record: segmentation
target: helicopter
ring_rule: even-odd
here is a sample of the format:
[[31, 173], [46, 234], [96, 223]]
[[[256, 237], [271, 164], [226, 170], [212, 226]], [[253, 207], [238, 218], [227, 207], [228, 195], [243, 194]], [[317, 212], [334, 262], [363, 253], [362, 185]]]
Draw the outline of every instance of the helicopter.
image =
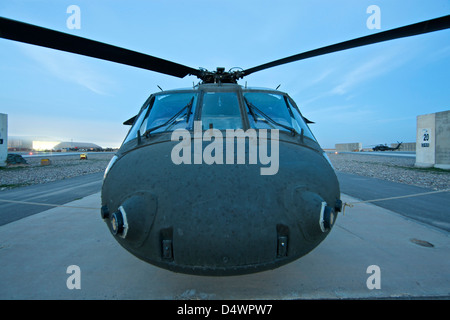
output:
[[134, 256], [153, 265], [170, 271], [203, 276], [228, 276], [254, 273], [274, 269], [301, 258], [319, 245], [330, 233], [342, 208], [339, 183], [331, 163], [308, 126], [311, 122], [302, 115], [298, 106], [288, 94], [274, 89], [248, 87], [238, 84], [238, 80], [265, 69], [322, 55], [400, 38], [413, 36], [450, 28], [450, 15], [358, 38], [297, 54], [248, 69], [234, 68], [227, 71], [222, 66], [213, 71], [197, 69], [152, 56], [92, 40], [1, 17], [0, 22], [0, 37], [7, 39], [69, 52], [140, 68], [180, 78], [193, 75], [201, 80], [191, 88], [160, 91], [150, 95], [135, 116], [123, 122], [131, 126], [120, 148], [113, 157], [105, 170], [101, 192], [101, 216], [114, 239]]
[[371, 149], [374, 151], [394, 151], [399, 149], [402, 143], [403, 142], [397, 142], [397, 146], [393, 148], [386, 145], [381, 144], [377, 145]]

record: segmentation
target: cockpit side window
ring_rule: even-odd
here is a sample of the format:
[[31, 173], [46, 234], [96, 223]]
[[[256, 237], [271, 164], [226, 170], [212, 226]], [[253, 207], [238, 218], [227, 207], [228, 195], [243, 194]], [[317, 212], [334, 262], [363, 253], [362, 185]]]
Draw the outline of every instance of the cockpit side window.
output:
[[144, 107], [141, 111], [134, 122], [134, 123], [123, 143], [126, 143], [136, 138], [144, 120], [148, 114], [149, 106], [153, 102], [149, 101], [151, 102]]
[[292, 123], [296, 124], [294, 126], [297, 132], [300, 132], [302, 128], [304, 132], [304, 136], [311, 138], [312, 140], [316, 140], [314, 136], [305, 121], [303, 117], [297, 108], [293, 106], [289, 99], [286, 99], [290, 109], [292, 112], [296, 121]]
[[203, 129], [204, 131], [212, 127], [213, 128], [221, 130], [230, 129], [239, 129], [243, 128], [241, 115], [238, 98], [236, 92], [204, 92], [201, 113], [201, 118]]

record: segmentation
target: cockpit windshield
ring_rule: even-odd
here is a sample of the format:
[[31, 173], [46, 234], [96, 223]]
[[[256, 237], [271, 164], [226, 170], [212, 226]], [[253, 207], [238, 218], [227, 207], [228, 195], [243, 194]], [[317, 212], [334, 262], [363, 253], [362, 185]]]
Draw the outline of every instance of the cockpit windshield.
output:
[[205, 92], [203, 99], [201, 117], [202, 125], [204, 130], [211, 128], [222, 130], [229, 129], [238, 129], [242, 128], [242, 119], [240, 110], [238, 97], [236, 92]]
[[[141, 136], [147, 136], [156, 133], [171, 131], [178, 129], [193, 130], [194, 119], [202, 121], [203, 131], [212, 128], [221, 130], [232, 129], [244, 129], [244, 124], [249, 122], [250, 128], [259, 129], [274, 129], [299, 133], [314, 140], [315, 139], [297, 108], [286, 95], [265, 91], [254, 91], [250, 90], [212, 91], [185, 91], [162, 93], [153, 95], [137, 117], [124, 143]], [[248, 119], [242, 119], [247, 113]], [[243, 96], [238, 97], [242, 92]]]
[[287, 97], [283, 95], [267, 92], [244, 92], [244, 100], [246, 103], [250, 126], [257, 129], [276, 129], [301, 133], [302, 129], [305, 136], [315, 140], [313, 135], [296, 107], [294, 107]]
[[182, 128], [185, 129], [192, 127], [193, 116], [197, 102], [197, 98], [198, 94], [194, 92], [184, 92], [180, 93], [176, 93], [155, 95], [141, 112], [138, 117], [124, 142], [127, 142], [137, 137], [137, 135], [145, 135], [151, 133], [155, 133], [167, 131], [171, 131]]
[[196, 99], [196, 93], [179, 93], [177, 94], [156, 95], [152, 104], [149, 114], [141, 125], [141, 133], [153, 132], [153, 133], [165, 131], [171, 131], [180, 128], [186, 128], [188, 125], [190, 116], [193, 111], [192, 108]]

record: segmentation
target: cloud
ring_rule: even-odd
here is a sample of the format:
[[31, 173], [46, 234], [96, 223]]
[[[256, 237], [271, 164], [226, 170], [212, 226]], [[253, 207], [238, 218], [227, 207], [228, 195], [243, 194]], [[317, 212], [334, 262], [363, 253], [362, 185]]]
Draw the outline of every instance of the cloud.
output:
[[448, 45], [429, 54], [429, 60], [432, 61], [438, 61], [442, 59], [448, 59], [448, 58], [450, 55], [450, 45]]
[[108, 89], [113, 83], [111, 80], [93, 69], [93, 67], [76, 55], [64, 53], [59, 51], [27, 45], [23, 45], [22, 48], [25, 54], [43, 66], [52, 75], [62, 80], [74, 83], [83, 87], [99, 95], [109, 95]]
[[395, 46], [386, 50], [379, 49], [372, 53], [369, 58], [361, 62], [353, 55], [347, 56], [346, 60], [335, 60], [333, 67], [329, 67], [314, 76], [309, 78], [301, 87], [301, 89], [294, 92], [294, 96], [308, 88], [320, 87], [324, 88], [321, 92], [317, 90], [313, 97], [300, 102], [302, 106], [307, 106], [314, 103], [319, 100], [336, 96], [346, 96], [346, 101], [350, 100], [356, 95], [352, 92], [354, 88], [363, 84], [373, 79], [386, 75], [407, 62], [414, 53], [408, 52], [400, 46]]
[[[407, 62], [407, 55], [397, 46], [389, 51], [377, 50], [377, 55], [372, 57], [370, 60], [358, 64], [347, 73], [342, 76], [340, 82], [330, 92], [331, 94], [342, 95], [349, 93], [353, 88], [363, 83], [386, 74], [392, 71]], [[355, 63], [352, 60], [352, 65]]]
[[331, 91], [332, 94], [342, 95], [347, 93], [355, 86], [369, 80], [373, 78], [381, 75], [389, 70], [386, 66], [387, 57], [382, 56], [376, 58], [361, 65], [357, 67], [350, 72], [344, 76], [340, 84], [334, 87]]

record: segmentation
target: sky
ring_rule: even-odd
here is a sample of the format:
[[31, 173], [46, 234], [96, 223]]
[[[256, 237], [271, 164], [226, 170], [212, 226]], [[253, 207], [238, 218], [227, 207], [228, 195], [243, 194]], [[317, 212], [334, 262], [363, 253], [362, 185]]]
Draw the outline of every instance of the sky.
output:
[[[0, 4], [0, 16], [33, 24], [140, 52], [196, 68], [202, 67], [208, 69], [240, 67], [245, 69], [295, 54], [359, 37], [450, 14], [450, 0], [424, 0], [309, 0], [245, 0], [147, 0], [69, 0], [2, 0]], [[253, 87], [279, 88], [294, 99], [305, 117], [316, 123], [309, 125], [322, 148], [333, 148], [336, 143], [361, 142], [364, 147], [400, 141], [416, 142], [416, 119], [418, 115], [450, 110], [450, 29], [330, 54], [280, 66], [255, 73], [238, 82]], [[129, 66], [2, 39], [0, 39], [0, 113], [8, 113], [8, 132], [10, 136], [36, 136], [63, 141], [92, 142], [104, 147], [119, 147], [129, 129], [123, 122], [135, 115], [150, 94], [160, 90], [190, 87], [199, 80], [192, 75], [181, 79]], [[74, 13], [66, 9], [75, 4], [80, 10], [80, 29], [69, 29], [67, 23]], [[366, 11], [373, 4], [379, 8], [380, 29], [369, 29], [367, 23], [374, 13]]]

